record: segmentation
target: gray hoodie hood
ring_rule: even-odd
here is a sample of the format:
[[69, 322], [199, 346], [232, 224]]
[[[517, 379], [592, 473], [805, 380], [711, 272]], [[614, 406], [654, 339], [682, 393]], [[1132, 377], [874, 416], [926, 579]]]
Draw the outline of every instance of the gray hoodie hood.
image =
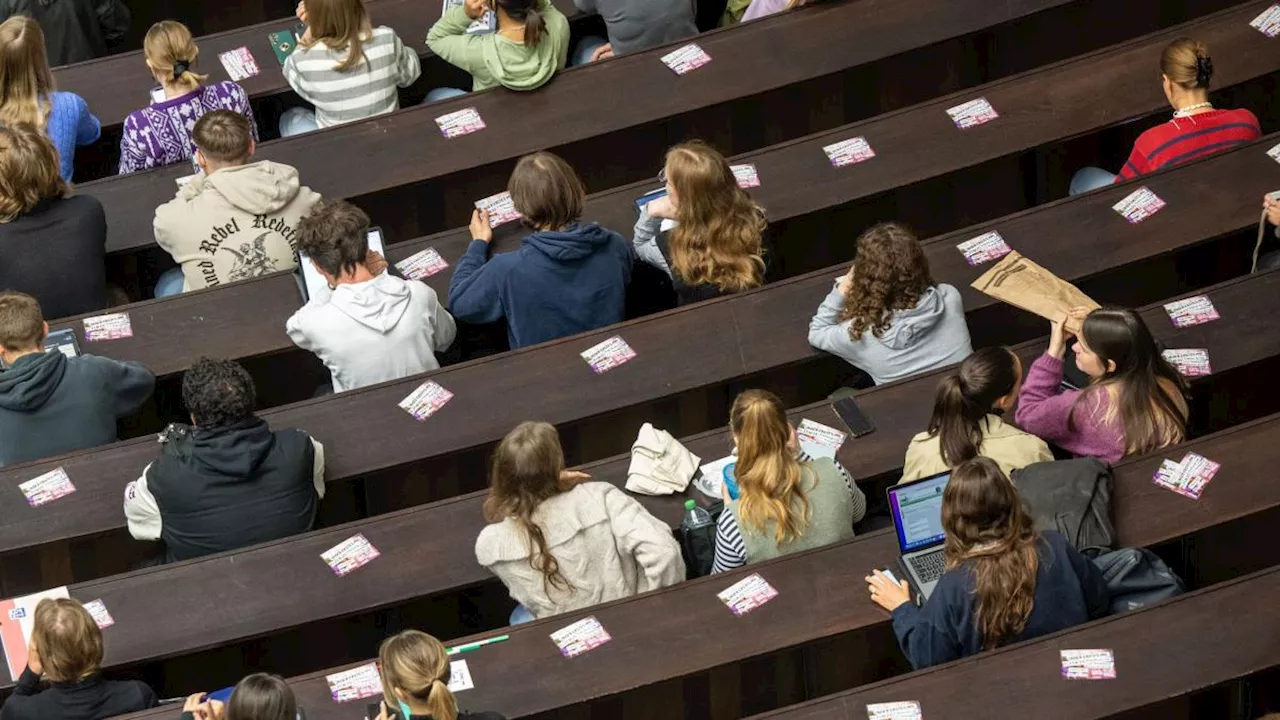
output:
[[236, 167], [224, 168], [204, 178], [203, 183], [190, 183], [193, 194], [207, 187], [216, 191], [234, 207], [252, 215], [264, 215], [278, 212], [292, 201], [298, 194], [301, 187], [297, 170], [290, 166], [264, 160]]
[[930, 287], [923, 293], [916, 307], [895, 311], [890, 325], [878, 339], [887, 347], [897, 350], [913, 347], [927, 337], [942, 320], [945, 312], [945, 305], [937, 287]]
[[329, 302], [336, 309], [357, 322], [382, 334], [386, 334], [396, 326], [409, 307], [411, 295], [407, 285], [385, 272], [366, 282], [339, 285], [334, 291]]

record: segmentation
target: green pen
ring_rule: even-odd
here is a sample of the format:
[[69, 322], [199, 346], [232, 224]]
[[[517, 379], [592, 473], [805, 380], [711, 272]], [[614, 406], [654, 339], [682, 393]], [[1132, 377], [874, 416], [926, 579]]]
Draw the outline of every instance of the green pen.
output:
[[477, 649], [487, 645], [505, 641], [509, 639], [509, 635], [501, 635], [454, 647], [447, 650], [447, 655], [451, 656], [457, 654]]

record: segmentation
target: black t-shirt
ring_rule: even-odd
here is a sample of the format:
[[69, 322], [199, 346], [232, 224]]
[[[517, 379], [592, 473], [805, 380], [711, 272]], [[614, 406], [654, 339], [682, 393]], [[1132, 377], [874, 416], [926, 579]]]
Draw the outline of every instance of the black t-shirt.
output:
[[0, 710], [0, 720], [94, 720], [148, 709], [157, 706], [157, 697], [150, 687], [138, 681], [106, 681], [98, 674], [81, 681], [66, 683], [54, 683], [41, 691], [39, 678], [29, 669], [25, 669], [12, 695]]
[[104, 210], [99, 201], [91, 196], [83, 195], [66, 198], [54, 198], [43, 201], [32, 210], [7, 223], [0, 224], [0, 290], [17, 290], [31, 295], [39, 301], [45, 318], [51, 320], [101, 310], [107, 306], [105, 260], [107, 230]]

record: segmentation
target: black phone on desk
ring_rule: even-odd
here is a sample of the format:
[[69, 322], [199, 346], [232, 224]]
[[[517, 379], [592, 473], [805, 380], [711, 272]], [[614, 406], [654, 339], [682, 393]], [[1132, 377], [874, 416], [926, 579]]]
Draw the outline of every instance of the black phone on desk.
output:
[[833, 402], [833, 409], [849, 429], [853, 437], [861, 437], [875, 431], [875, 426], [861, 409], [855, 398], [847, 397]]

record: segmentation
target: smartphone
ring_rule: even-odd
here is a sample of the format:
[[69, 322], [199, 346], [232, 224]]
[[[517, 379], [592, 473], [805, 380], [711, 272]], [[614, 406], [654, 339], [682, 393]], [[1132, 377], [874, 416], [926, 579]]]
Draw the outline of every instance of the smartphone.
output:
[[850, 397], [838, 400], [833, 403], [834, 410], [849, 429], [853, 437], [857, 438], [874, 432], [875, 427], [858, 405], [855, 399]]
[[150, 97], [153, 104], [164, 102], [166, 99], [166, 95], [164, 89], [157, 85], [150, 90]]
[[282, 66], [295, 49], [298, 37], [293, 30], [284, 30], [273, 32], [268, 35], [269, 42], [279, 62]]
[[[366, 720], [377, 720], [381, 711], [381, 703], [371, 703], [366, 705]], [[399, 716], [395, 710], [388, 708], [387, 715], [387, 720], [398, 720]]]

